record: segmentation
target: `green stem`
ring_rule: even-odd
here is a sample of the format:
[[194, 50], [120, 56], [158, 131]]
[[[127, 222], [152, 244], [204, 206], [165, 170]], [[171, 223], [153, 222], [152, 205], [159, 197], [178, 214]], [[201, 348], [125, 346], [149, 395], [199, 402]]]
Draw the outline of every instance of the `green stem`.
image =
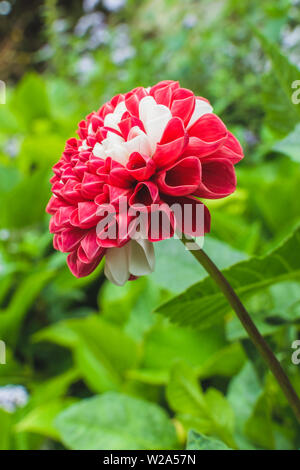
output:
[[[272, 372], [293, 410], [299, 422], [300, 422], [300, 400], [292, 385], [283, 369], [267, 343], [256, 327], [247, 311], [239, 298], [228, 281], [213, 262], [203, 250], [199, 248], [190, 252], [204, 268], [213, 279], [220, 289], [237, 315], [242, 324], [256, 347]], [[191, 239], [187, 239], [184, 235], [181, 241], [185, 244], [191, 243]], [[195, 245], [194, 239], [192, 241]]]

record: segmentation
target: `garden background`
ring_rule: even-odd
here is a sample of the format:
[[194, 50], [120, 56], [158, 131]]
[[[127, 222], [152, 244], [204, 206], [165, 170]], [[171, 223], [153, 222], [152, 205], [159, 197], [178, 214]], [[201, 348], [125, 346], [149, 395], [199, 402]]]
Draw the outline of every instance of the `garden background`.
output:
[[236, 0], [114, 0], [30, 1], [0, 1], [0, 79], [6, 83], [6, 103], [0, 106], [0, 339], [6, 343], [6, 364], [0, 365], [0, 449], [222, 449], [296, 449], [300, 447], [300, 428], [271, 373], [267, 371], [232, 311], [198, 264], [177, 239], [156, 243], [157, 267], [152, 275], [118, 288], [104, 279], [102, 265], [88, 278], [75, 279], [65, 264], [66, 255], [53, 251], [45, 207], [50, 195], [51, 166], [60, 158], [66, 139], [74, 135], [78, 122], [114, 95], [141, 85], [146, 87], [165, 79], [179, 80], [181, 85], [210, 100], [215, 111], [241, 141], [246, 157], [237, 167], [238, 189], [230, 198], [207, 202], [212, 214], [212, 231], [205, 241], [205, 250], [230, 279], [288, 374], [299, 395], [300, 391], [300, 358], [295, 345], [300, 333], [300, 222], [299, 199], [300, 175], [300, 94], [296, 80], [300, 80], [300, 2], [296, 0], [253, 0], [247, 3]]

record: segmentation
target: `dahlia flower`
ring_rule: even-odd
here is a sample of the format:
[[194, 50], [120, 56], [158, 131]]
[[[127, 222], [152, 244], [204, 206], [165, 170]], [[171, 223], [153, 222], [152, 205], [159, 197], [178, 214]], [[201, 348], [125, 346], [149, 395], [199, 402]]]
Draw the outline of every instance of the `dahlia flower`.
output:
[[[236, 189], [235, 164], [244, 157], [238, 141], [215, 114], [209, 102], [173, 81], [163, 81], [150, 88], [139, 87], [125, 94], [119, 94], [79, 123], [78, 139], [72, 138], [68, 140], [61, 158], [53, 167], [54, 175], [51, 181], [53, 194], [46, 209], [51, 215], [50, 230], [54, 235], [54, 248], [68, 254], [67, 261], [71, 272], [78, 277], [89, 275], [105, 256], [105, 276], [117, 286], [153, 271], [155, 262], [154, 243], [165, 238], [172, 237], [176, 230], [187, 235], [202, 236], [210, 230], [210, 216], [207, 208], [200, 199], [214, 199], [226, 197]], [[142, 212], [148, 223], [146, 230], [133, 234], [133, 226]], [[153, 231], [152, 215], [158, 212], [162, 213], [162, 220], [168, 220], [169, 231], [165, 230], [161, 221]], [[188, 220], [181, 221], [173, 209], [174, 203], [185, 212], [188, 205], [190, 210]], [[111, 233], [112, 222], [107, 220], [108, 206], [114, 209], [115, 230]], [[195, 215], [198, 208], [202, 210], [202, 223], [198, 223]], [[134, 207], [139, 209], [139, 215], [133, 211]], [[121, 202], [125, 207], [125, 211], [120, 209]]]

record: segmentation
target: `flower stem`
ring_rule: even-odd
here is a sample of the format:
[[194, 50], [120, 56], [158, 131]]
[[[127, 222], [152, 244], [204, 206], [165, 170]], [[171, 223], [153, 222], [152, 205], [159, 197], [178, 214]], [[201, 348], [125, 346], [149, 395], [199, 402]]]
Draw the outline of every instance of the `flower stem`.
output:
[[[283, 369], [267, 343], [256, 327], [244, 306], [230, 284], [214, 263], [203, 250], [199, 248], [198, 250], [192, 250], [191, 253], [204, 268], [218, 286], [228, 301], [232, 308], [236, 313], [239, 319], [256, 347], [272, 372], [294, 412], [294, 413], [300, 423], [300, 400], [297, 394]], [[192, 241], [183, 235], [182, 241], [185, 245]]]

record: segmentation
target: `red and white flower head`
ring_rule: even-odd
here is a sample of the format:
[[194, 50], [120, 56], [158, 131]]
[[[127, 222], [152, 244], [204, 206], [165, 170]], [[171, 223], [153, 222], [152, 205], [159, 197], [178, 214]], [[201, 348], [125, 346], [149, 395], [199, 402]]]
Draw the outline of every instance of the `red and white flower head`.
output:
[[[51, 214], [50, 230], [54, 235], [54, 248], [69, 254], [67, 260], [71, 272], [78, 278], [90, 274], [105, 255], [105, 274], [114, 284], [122, 285], [128, 280], [150, 273], [154, 268], [154, 255], [153, 242], [172, 236], [178, 227], [186, 234], [201, 235], [209, 231], [210, 219], [208, 210], [198, 198], [216, 199], [225, 197], [234, 192], [236, 185], [234, 165], [243, 158], [242, 149], [238, 141], [227, 129], [223, 122], [213, 112], [209, 102], [173, 81], [163, 81], [148, 89], [140, 87], [125, 94], [118, 95], [80, 122], [78, 132], [79, 139], [73, 138], [68, 140], [61, 159], [53, 168], [54, 175], [51, 181], [53, 194], [47, 206], [47, 212]], [[133, 237], [131, 228], [139, 215], [130, 209], [141, 207], [149, 222], [146, 235]], [[157, 210], [161, 212], [171, 228], [167, 236], [161, 225], [153, 231], [151, 214]], [[184, 209], [187, 204], [191, 209], [189, 220], [180, 221], [172, 208], [176, 204]], [[114, 220], [116, 227], [111, 237], [107, 221], [107, 207], [115, 208]], [[203, 209], [204, 221], [198, 228], [194, 214], [198, 206]], [[126, 205], [127, 211], [120, 211], [120, 202]]]

